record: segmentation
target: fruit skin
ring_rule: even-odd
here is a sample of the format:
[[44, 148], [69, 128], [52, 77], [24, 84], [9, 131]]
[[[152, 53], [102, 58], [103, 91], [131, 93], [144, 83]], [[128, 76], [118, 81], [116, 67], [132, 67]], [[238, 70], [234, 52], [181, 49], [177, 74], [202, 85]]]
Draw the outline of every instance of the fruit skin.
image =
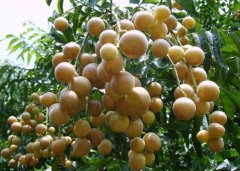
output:
[[99, 145], [98, 144], [98, 149], [99, 153], [104, 155], [109, 154], [111, 153], [112, 149], [112, 142], [110, 140], [106, 139], [104, 139], [104, 141], [103, 139]]
[[128, 116], [121, 115], [116, 112], [110, 117], [109, 121], [109, 125], [111, 129], [115, 132], [121, 133], [119, 132], [125, 132], [127, 129], [129, 125], [129, 120]]
[[66, 31], [69, 25], [69, 24], [66, 18], [62, 17], [57, 17], [54, 21], [54, 25], [56, 29], [62, 32]]
[[90, 141], [92, 146], [98, 146], [104, 138], [104, 136], [103, 132], [96, 128], [92, 128], [87, 136], [87, 137]]
[[44, 93], [44, 94], [40, 96], [40, 104], [41, 104], [46, 107], [49, 107], [53, 104], [57, 102], [57, 98], [56, 94], [55, 94], [51, 92], [46, 92], [48, 93]]
[[175, 99], [177, 99], [181, 97], [186, 97], [190, 99], [193, 99], [194, 95], [194, 90], [190, 85], [186, 84], [181, 84], [180, 86], [176, 87], [175, 92], [174, 90], [174, 95]]
[[51, 121], [52, 126], [60, 126], [69, 122], [69, 116], [66, 110], [61, 109], [60, 104], [58, 103], [51, 105], [48, 112], [49, 118], [50, 123]]
[[155, 114], [151, 111], [147, 111], [143, 113], [142, 118], [143, 122], [149, 125], [151, 125], [155, 120]]
[[101, 45], [107, 44], [105, 43], [110, 43], [116, 45], [117, 41], [117, 33], [113, 30], [105, 30], [100, 34], [99, 38], [99, 42], [101, 43]]
[[227, 121], [227, 117], [225, 113], [221, 111], [214, 111], [210, 116], [209, 118], [210, 122], [214, 123], [218, 123], [222, 125], [225, 125]]
[[142, 152], [144, 150], [145, 146], [145, 142], [142, 138], [138, 137], [135, 138], [130, 141], [130, 149], [134, 151], [135, 152]]
[[166, 40], [162, 39], [157, 39], [153, 42], [152, 47], [152, 52], [155, 57], [160, 58], [161, 58], [167, 55], [170, 47], [170, 45]]
[[153, 97], [159, 97], [160, 96], [162, 91], [162, 87], [160, 83], [156, 82], [152, 82], [148, 85], [147, 90], [148, 91], [150, 96]]
[[198, 47], [190, 47], [185, 53], [184, 55], [186, 62], [190, 64], [190, 65], [197, 66], [202, 64], [205, 58], [204, 52]]
[[146, 164], [147, 166], [151, 166], [154, 162], [155, 160], [155, 154], [150, 152], [145, 152], [144, 155], [146, 160]]
[[56, 155], [60, 154], [64, 152], [66, 148], [66, 142], [64, 140], [60, 139], [53, 141], [52, 146], [51, 144], [51, 149], [54, 153]]
[[196, 136], [198, 141], [201, 143], [208, 142], [210, 138], [209, 139], [209, 134], [207, 130], [200, 130], [197, 134]]
[[88, 21], [87, 26], [87, 30], [91, 35], [96, 36], [100, 35], [101, 32], [105, 29], [105, 25], [103, 20], [101, 18], [97, 17], [93, 17]]
[[215, 139], [219, 138], [223, 136], [225, 132], [225, 128], [220, 124], [216, 123], [211, 123], [208, 127], [208, 128], [207, 130], [211, 139]]
[[208, 145], [210, 149], [214, 152], [220, 152], [224, 147], [224, 142], [222, 138], [217, 138], [219, 139], [211, 139], [208, 141]]
[[90, 81], [85, 77], [81, 76], [76, 76], [78, 77], [74, 77], [74, 78], [70, 83], [69, 85], [70, 89], [74, 91], [78, 96], [79, 97], [85, 97], [89, 95], [91, 91], [91, 87], [92, 89]]
[[103, 45], [100, 50], [100, 54], [101, 58], [107, 61], [111, 60], [117, 57], [118, 55], [118, 50], [116, 46], [110, 43], [107, 43]]
[[79, 60], [79, 63], [84, 67], [89, 64], [92, 63], [96, 62], [96, 56], [95, 55], [97, 54], [93, 55], [95, 54], [86, 53], [82, 53]]
[[79, 46], [76, 42], [70, 42], [66, 44], [65, 45], [63, 48], [63, 52], [64, 56], [65, 56], [69, 59], [71, 60], [76, 58], [80, 52], [81, 50], [80, 44]]
[[140, 11], [138, 12], [137, 12], [135, 17], [134, 20], [134, 24], [136, 29], [141, 30], [148, 30], [150, 27], [151, 29], [151, 27], [154, 22], [154, 17], [150, 12], [146, 11]]
[[146, 160], [144, 155], [141, 153], [134, 153], [136, 154], [132, 154], [129, 158], [129, 164], [131, 168], [135, 171], [139, 171], [144, 168], [145, 164], [146, 164]]
[[175, 16], [174, 15], [170, 15], [169, 17], [165, 22], [165, 23], [167, 26], [169, 32], [173, 30], [177, 27], [178, 22]]
[[143, 139], [145, 142], [145, 147], [147, 151], [151, 152], [155, 152], [159, 150], [160, 150], [161, 146], [161, 141], [160, 137], [156, 134], [152, 132], [149, 132], [145, 134], [143, 138]]
[[208, 113], [209, 109], [209, 102], [204, 101], [199, 98], [200, 97], [194, 96], [193, 100], [196, 106], [196, 110], [195, 114], [197, 117], [201, 117]]
[[68, 60], [67, 57], [62, 53], [64, 52], [59, 52], [55, 54], [52, 59], [52, 64], [54, 68], [60, 63], [65, 62], [69, 61]]
[[126, 30], [127, 31], [136, 29], [135, 28], [135, 27], [133, 23], [129, 20], [125, 19], [121, 20], [120, 20], [119, 24], [120, 22], [120, 26], [121, 30]]
[[163, 22], [157, 21], [157, 23], [156, 21], [150, 29], [150, 34], [152, 39], [154, 40], [158, 39], [162, 39], [167, 36], [168, 30], [167, 25]]
[[184, 18], [182, 22], [183, 26], [184, 26], [189, 30], [194, 28], [195, 26], [195, 21], [192, 17], [188, 16]]
[[120, 44], [119, 46], [121, 50], [124, 54], [125, 55], [129, 58], [138, 58], [142, 56], [146, 53], [148, 46], [148, 41], [145, 35], [141, 32], [137, 30], [131, 30], [127, 32], [120, 38]]
[[184, 57], [184, 51], [182, 47], [178, 46], [173, 46], [169, 48], [169, 50], [168, 54], [174, 64], [176, 64], [176, 63], [181, 61]]
[[56, 78], [56, 79], [62, 83], [69, 83], [74, 77], [75, 73], [75, 69], [73, 65], [67, 62], [63, 62], [56, 66], [54, 73]]
[[125, 132], [128, 137], [131, 138], [140, 137], [140, 136], [143, 131], [143, 123], [141, 119], [138, 119], [134, 120], [130, 120], [129, 125], [129, 126]]
[[165, 5], [161, 5], [156, 8], [155, 9], [153, 13], [155, 18], [159, 21], [165, 21], [169, 18], [171, 13], [170, 9], [166, 6]]
[[91, 148], [91, 144], [89, 140], [85, 138], [77, 138], [73, 144], [72, 145], [72, 149], [73, 147], [72, 153], [74, 157], [81, 157], [85, 156], [89, 153]]
[[77, 121], [74, 123], [74, 132], [76, 136], [80, 138], [83, 137], [87, 136], [89, 133], [91, 129], [91, 127], [88, 121], [86, 121], [81, 119]]
[[[175, 64], [175, 68], [176, 68], [179, 80], [183, 81], [187, 76], [188, 74], [188, 69], [187, 65], [183, 62], [179, 62]], [[173, 70], [173, 76], [176, 78], [175, 72]]]
[[197, 94], [199, 97], [201, 99], [208, 102], [211, 101], [212, 101], [218, 98], [220, 91], [219, 87], [218, 86], [215, 82], [208, 80], [202, 82], [198, 85], [197, 90]]
[[186, 121], [192, 119], [194, 117], [196, 109], [196, 107], [194, 103], [191, 99], [185, 97], [182, 97], [178, 98], [178, 99], [174, 101], [173, 105], [173, 109], [174, 115], [180, 120], [182, 120]]
[[150, 110], [155, 113], [161, 112], [163, 107], [163, 103], [161, 99], [156, 97], [153, 97], [151, 100], [150, 106]]

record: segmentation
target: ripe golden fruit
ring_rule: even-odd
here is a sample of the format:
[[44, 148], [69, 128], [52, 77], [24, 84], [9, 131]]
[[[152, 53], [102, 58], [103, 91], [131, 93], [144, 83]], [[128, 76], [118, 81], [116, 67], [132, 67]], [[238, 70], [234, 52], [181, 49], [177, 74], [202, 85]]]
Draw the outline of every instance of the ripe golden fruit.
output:
[[29, 122], [31, 118], [31, 117], [30, 113], [26, 112], [23, 112], [21, 115], [22, 120], [25, 122]]
[[152, 132], [149, 132], [145, 134], [143, 138], [143, 139], [145, 142], [145, 147], [147, 151], [151, 152], [155, 152], [159, 150], [160, 150], [161, 146], [161, 141], [160, 137], [156, 134]]
[[210, 101], [209, 104], [210, 105], [209, 108], [209, 113], [213, 111], [214, 106], [214, 102], [212, 101]]
[[[196, 67], [192, 69], [192, 73], [197, 84], [197, 85], [201, 83], [202, 81], [207, 80], [207, 74], [205, 70], [202, 68], [200, 67]], [[183, 81], [190, 84], [193, 84], [191, 78], [190, 74], [188, 72], [188, 74], [185, 80]]]
[[121, 50], [124, 54], [125, 55], [129, 58], [138, 58], [142, 56], [146, 53], [148, 46], [148, 41], [146, 37], [142, 32], [135, 30], [131, 30], [127, 32], [120, 38], [120, 45], [119, 45]]
[[26, 157], [25, 159], [25, 155], [23, 155], [19, 157], [19, 162], [21, 165], [25, 165], [27, 162]]
[[189, 44], [189, 38], [186, 36], [184, 36], [180, 38], [180, 41], [182, 45], [186, 45]]
[[126, 96], [124, 96], [115, 101], [116, 108], [116, 112], [118, 112], [120, 114], [128, 116], [132, 115], [137, 111], [133, 109], [135, 108], [129, 104], [126, 99]]
[[145, 111], [149, 108], [151, 101], [150, 95], [149, 94], [147, 90], [141, 87], [134, 87], [132, 91], [128, 94], [126, 100], [129, 105], [130, 103], [130, 106], [134, 106], [135, 109], [141, 111]]
[[[187, 76], [188, 74], [188, 69], [187, 65], [183, 62], [179, 62], [175, 64], [175, 66], [178, 76], [179, 80], [183, 81]], [[176, 79], [175, 73], [173, 70], [173, 75]]]
[[138, 137], [136, 137], [130, 141], [130, 149], [134, 151], [135, 152], [142, 152], [144, 150], [145, 146], [145, 142], [142, 138]]
[[98, 77], [101, 81], [107, 83], [105, 82], [110, 82], [111, 78], [112, 78], [112, 74], [108, 73], [105, 68], [103, 62], [101, 62], [98, 66], [97, 71], [97, 75]]
[[55, 94], [51, 92], [46, 92], [48, 93], [44, 93], [44, 94], [40, 96], [40, 104], [44, 106], [45, 107], [49, 107], [55, 103], [57, 102], [57, 98], [56, 94]]
[[224, 142], [222, 138], [217, 138], [219, 139], [211, 139], [208, 141], [208, 145], [211, 150], [215, 152], [220, 152], [224, 147]]
[[105, 122], [105, 114], [103, 113], [99, 114], [101, 115], [95, 116], [91, 116], [91, 118], [90, 119], [92, 124], [97, 127], [100, 126], [102, 126]]
[[13, 168], [16, 168], [18, 163], [16, 160], [12, 159], [10, 161], [9, 159], [8, 165]]
[[113, 100], [109, 95], [105, 94], [102, 96], [102, 104], [106, 111], [107, 110], [108, 111], [115, 110], [116, 108], [115, 104]]
[[39, 141], [35, 141], [32, 145], [32, 150], [38, 152], [40, 152], [41, 146]]
[[201, 143], [208, 142], [209, 140], [209, 134], [207, 130], [200, 130], [197, 134], [196, 136], [198, 141]]
[[85, 138], [77, 138], [73, 144], [72, 145], [73, 150], [72, 152], [74, 157], [81, 157], [85, 156], [89, 153], [91, 148], [91, 144], [89, 140]]
[[125, 63], [123, 59], [119, 54], [117, 57], [110, 61], [107, 61], [103, 60], [102, 63], [103, 66], [107, 73], [108, 72], [110, 74], [116, 74], [120, 72], [124, 67]]
[[10, 124], [10, 125], [14, 123], [15, 122], [17, 122], [17, 118], [14, 116], [9, 116], [7, 120], [8, 124]]
[[175, 16], [174, 15], [170, 15], [169, 17], [165, 22], [165, 23], [167, 26], [169, 32], [173, 30], [177, 27], [178, 22]]
[[150, 106], [150, 110], [155, 113], [161, 112], [163, 107], [163, 103], [161, 99], [157, 97], [153, 97], [151, 100]]
[[68, 123], [69, 121], [69, 116], [66, 110], [61, 109], [60, 105], [59, 103], [55, 103], [57, 104], [53, 104], [53, 105], [49, 107], [52, 107], [51, 110], [49, 108], [49, 114], [48, 112], [49, 118], [49, 120], [53, 126], [60, 126]]
[[62, 17], [57, 17], [54, 21], [54, 25], [56, 29], [62, 32], [66, 31], [69, 25], [69, 24], [66, 18]]
[[168, 54], [171, 59], [175, 65], [178, 61], [179, 63], [184, 57], [184, 51], [182, 47], [178, 46], [173, 46], [169, 48]]
[[144, 31], [148, 30], [153, 25], [154, 21], [154, 17], [150, 12], [146, 11], [140, 11], [138, 12], [137, 12], [135, 17], [134, 20], [134, 24], [136, 29]]
[[195, 114], [197, 117], [201, 117], [208, 113], [209, 107], [209, 102], [208, 102], [201, 100], [197, 95], [195, 96], [194, 96], [193, 100], [196, 106], [196, 110]]
[[135, 29], [134, 25], [130, 20], [124, 19], [119, 21], [121, 30], [127, 30], [125, 31], [134, 30]]
[[218, 98], [220, 91], [219, 87], [218, 86], [215, 82], [208, 80], [202, 82], [198, 85], [197, 90], [197, 94], [200, 98], [201, 99], [205, 101], [212, 101]]
[[140, 136], [143, 131], [143, 123], [141, 119], [136, 119], [138, 120], [133, 120], [132, 122], [132, 119], [129, 123], [129, 125], [126, 131], [125, 132], [129, 138], [131, 138], [140, 137]]
[[22, 124], [19, 122], [14, 122], [13, 124], [12, 122], [11, 129], [14, 133], [17, 133], [21, 131], [22, 129]]
[[39, 95], [38, 93], [32, 93], [31, 96], [32, 100], [36, 103], [39, 104], [40, 100]]
[[174, 0], [172, 2], [172, 7], [175, 8], [179, 10], [183, 10], [183, 7], [178, 3]]
[[114, 75], [113, 76], [110, 82], [110, 86], [112, 87], [115, 92], [121, 95], [124, 95], [130, 93], [134, 87], [135, 83], [134, 76], [133, 78], [132, 74], [126, 71], [122, 71], [118, 74]]
[[210, 122], [214, 123], [218, 123], [222, 125], [225, 125], [227, 121], [227, 117], [225, 113], [221, 111], [214, 111], [210, 116], [209, 118]]
[[75, 59], [78, 55], [80, 53], [81, 49], [80, 45], [79, 45], [75, 42], [70, 42], [66, 44], [65, 45], [63, 48], [63, 52], [64, 56], [65, 56], [69, 59]]
[[91, 127], [88, 121], [86, 121], [81, 119], [77, 121], [74, 123], [74, 132], [76, 136], [80, 138], [83, 137], [87, 136], [89, 133], [91, 129]]
[[52, 59], [52, 64], [54, 68], [59, 64], [63, 62], [67, 62], [68, 60], [66, 56], [64, 56], [63, 52], [59, 52], [55, 54]]
[[56, 130], [55, 128], [51, 126], [51, 127], [48, 128], [48, 132], [51, 134], [54, 134]]
[[141, 153], [134, 153], [136, 154], [132, 154], [129, 158], [129, 164], [131, 168], [135, 171], [139, 171], [144, 168], [145, 164], [146, 164], [146, 160], [144, 155]]
[[58, 140], [53, 141], [51, 145], [51, 149], [53, 153], [54, 151], [55, 156], [56, 155], [62, 154], [65, 150], [66, 148], [66, 142], [65, 141], [61, 139], [56, 139]]
[[87, 26], [87, 30], [91, 35], [96, 36], [100, 35], [100, 34], [105, 28], [105, 24], [103, 20], [101, 18], [97, 17], [93, 17], [88, 21]]
[[161, 58], [167, 55], [170, 47], [170, 45], [166, 40], [162, 39], [157, 39], [153, 42], [152, 47], [152, 52], [155, 57]]
[[7, 159], [9, 159], [11, 155], [11, 150], [8, 148], [4, 148], [1, 152], [1, 154], [2, 158]]
[[20, 137], [14, 136], [10, 139], [12, 141], [8, 141], [15, 145], [19, 145], [21, 142], [21, 141]]
[[150, 33], [151, 37], [153, 40], [165, 38], [168, 32], [168, 30], [167, 26], [164, 22], [158, 21], [153, 24], [153, 25], [150, 29]]
[[87, 137], [90, 141], [92, 146], [98, 146], [103, 139], [104, 139], [104, 135], [103, 132], [96, 128], [92, 128], [87, 136]]
[[194, 103], [191, 99], [185, 97], [182, 97], [178, 98], [178, 99], [174, 101], [173, 106], [173, 111], [175, 116], [180, 120], [184, 120], [184, 121], [192, 119], [194, 116], [196, 111], [196, 107]]
[[66, 88], [64, 88], [60, 93], [59, 101], [60, 105], [63, 110], [67, 110], [67, 111], [73, 108], [78, 105], [79, 101], [79, 99], [76, 93], [73, 91]]
[[225, 128], [220, 124], [218, 123], [212, 123], [208, 126], [208, 130], [207, 128], [210, 138], [213, 139], [219, 138], [223, 136], [225, 132]]
[[143, 122], [149, 125], [151, 125], [155, 120], [155, 114], [151, 111], [147, 111], [143, 113], [142, 118]]
[[47, 129], [46, 125], [42, 124], [38, 124], [35, 129], [36, 133], [40, 135], [44, 135], [46, 133]]
[[103, 139], [105, 140], [102, 140], [100, 144], [98, 145], [98, 149], [99, 153], [104, 155], [109, 154], [111, 153], [112, 149], [112, 142], [107, 139]]
[[184, 26], [180, 26], [177, 30], [177, 35], [180, 37], [187, 36], [185, 35], [189, 32], [188, 31]]
[[117, 41], [117, 33], [113, 30], [105, 30], [100, 34], [99, 38], [99, 42], [103, 45], [107, 43], [110, 43], [116, 45]]
[[69, 87], [72, 90], [76, 93], [78, 97], [85, 97], [89, 95], [91, 91], [91, 84], [90, 82], [86, 77], [82, 76], [76, 76], [78, 77], [74, 77], [74, 79], [70, 82]]
[[165, 5], [161, 5], [156, 8], [155, 9], [153, 13], [154, 13], [154, 17], [159, 21], [165, 21], [169, 18], [171, 13], [170, 9], [166, 6]]
[[32, 130], [32, 129], [31, 125], [27, 124], [26, 124], [22, 126], [22, 133], [25, 134], [29, 134]]
[[150, 152], [145, 152], [144, 155], [146, 160], [146, 164], [147, 166], [151, 166], [154, 162], [155, 160], [155, 154]]
[[117, 57], [118, 55], [118, 50], [116, 46], [111, 43], [107, 43], [103, 45], [100, 50], [100, 54], [101, 58], [107, 61], [111, 60]]
[[99, 40], [95, 45], [95, 54], [96, 52], [97, 56], [100, 56], [100, 50], [102, 46], [102, 45]]
[[95, 100], [90, 100], [88, 104], [88, 113], [92, 116], [99, 116], [101, 114], [102, 108], [101, 103], [99, 101]]
[[72, 161], [68, 160], [67, 159], [64, 163], [64, 166], [68, 169], [70, 169], [71, 168], [73, 164], [72, 165]]
[[122, 96], [123, 98], [123, 96], [116, 93], [110, 85], [111, 84], [107, 82], [105, 86], [105, 91], [108, 96], [109, 96], [115, 101], [119, 100]]
[[92, 84], [94, 83], [101, 82], [98, 77], [97, 74], [97, 72], [98, 64], [94, 63], [91, 63], [87, 65], [83, 68], [82, 72], [82, 76], [86, 77]]
[[82, 53], [80, 57], [79, 62], [81, 65], [82, 66], [84, 67], [89, 64], [92, 63], [96, 62], [96, 56], [92, 54], [88, 53]]
[[148, 85], [147, 90], [148, 91], [150, 96], [153, 97], [159, 97], [160, 96], [162, 91], [162, 87], [160, 83], [156, 82], [152, 82]]
[[37, 123], [41, 123], [44, 122], [45, 118], [45, 115], [42, 113], [38, 113], [36, 114], [35, 115], [35, 119]]
[[109, 125], [113, 132], [117, 132], [118, 133], [126, 131], [129, 125], [129, 120], [128, 116], [120, 115], [119, 113], [115, 112], [109, 119]]
[[134, 81], [135, 79], [134, 83], [135, 81], [134, 87], [141, 87], [141, 82], [139, 78], [135, 76], [134, 77]]
[[195, 21], [192, 17], [188, 16], [184, 18], [182, 22], [183, 26], [187, 28], [189, 30], [194, 28], [195, 26]]
[[42, 148], [47, 148], [50, 144], [52, 139], [50, 140], [49, 136], [44, 136], [42, 137], [41, 137], [39, 141]]
[[205, 58], [204, 52], [198, 47], [191, 47], [187, 49], [185, 53], [185, 58], [186, 62], [190, 64], [191, 65], [197, 66], [202, 64]]
[[73, 65], [67, 62], [63, 62], [59, 64], [58, 64], [56, 68], [55, 67], [55, 72], [54, 72], [56, 79], [62, 83], [67, 83], [71, 81], [74, 77], [75, 73], [75, 69]]
[[180, 86], [176, 87], [175, 92], [174, 90], [174, 95], [175, 99], [182, 97], [186, 97], [190, 99], [193, 99], [194, 95], [194, 90], [190, 85], [186, 84], [181, 84]]

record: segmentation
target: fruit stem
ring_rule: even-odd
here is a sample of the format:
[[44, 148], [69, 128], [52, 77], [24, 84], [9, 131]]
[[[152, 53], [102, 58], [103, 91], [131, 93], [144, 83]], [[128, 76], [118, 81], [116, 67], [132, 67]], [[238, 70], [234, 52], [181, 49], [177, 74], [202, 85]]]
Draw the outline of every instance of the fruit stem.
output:
[[46, 127], [48, 131], [48, 106], [46, 109]]
[[188, 64], [187, 65], [190, 75], [193, 85], [193, 87], [196, 93], [197, 85], [197, 84], [192, 72], [192, 66]]
[[181, 42], [179, 40], [173, 32], [172, 30], [171, 33], [175, 41], [176, 43], [177, 41], [177, 45], [178, 43], [181, 47], [182, 46]]

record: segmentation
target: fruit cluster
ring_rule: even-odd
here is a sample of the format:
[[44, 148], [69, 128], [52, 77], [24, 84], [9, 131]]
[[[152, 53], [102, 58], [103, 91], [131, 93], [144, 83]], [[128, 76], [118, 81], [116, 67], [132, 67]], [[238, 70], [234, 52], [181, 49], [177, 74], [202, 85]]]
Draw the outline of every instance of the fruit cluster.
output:
[[[107, 29], [104, 20], [99, 17], [92, 17], [87, 23], [87, 32], [86, 40], [90, 37], [97, 37], [98, 41], [95, 46], [95, 52], [83, 53], [85, 40], [81, 46], [75, 42], [65, 44], [62, 51], [55, 54], [52, 59], [52, 64], [55, 69], [55, 78], [65, 87], [57, 94], [50, 92], [42, 94], [33, 93], [32, 98], [35, 103], [28, 105], [19, 118], [13, 116], [9, 117], [8, 121], [14, 134], [9, 136], [8, 140], [11, 147], [2, 150], [1, 155], [8, 160], [13, 153], [15, 158], [9, 160], [9, 165], [13, 167], [20, 165], [36, 166], [42, 158], [55, 158], [67, 168], [72, 168], [72, 160], [88, 155], [91, 149], [97, 150], [102, 156], [112, 153], [113, 145], [110, 139], [105, 138], [105, 127], [110, 128], [112, 132], [125, 134], [130, 145], [130, 149], [128, 154], [130, 167], [134, 170], [140, 170], [146, 166], [151, 166], [155, 160], [155, 153], [161, 149], [161, 140], [158, 134], [151, 132], [144, 132], [144, 126], [153, 124], [155, 120], [155, 114], [161, 112], [163, 107], [163, 102], [161, 98], [162, 88], [161, 84], [157, 82], [151, 82], [146, 87], [142, 86], [141, 78], [125, 70], [126, 58], [133, 60], [145, 56], [149, 48], [153, 56], [157, 58], [168, 58], [172, 64], [174, 77], [177, 79], [178, 85], [174, 93], [175, 100], [172, 107], [173, 112], [176, 118], [183, 121], [190, 120], [194, 117], [201, 117], [213, 110], [214, 100], [218, 98], [220, 90], [216, 83], [207, 79], [207, 73], [200, 66], [204, 60], [204, 52], [198, 47], [189, 45], [188, 31], [195, 27], [195, 21], [191, 16], [184, 17], [181, 25], [166, 5], [159, 5], [152, 11], [140, 11], [134, 14], [130, 20], [126, 19], [120, 20], [114, 15], [117, 21], [115, 29]], [[210, 117], [211, 123], [206, 131], [200, 131], [197, 136], [199, 141], [208, 143], [210, 148], [214, 151], [219, 151], [223, 146], [223, 142], [220, 138], [224, 133], [224, 125], [227, 117], [219, 111], [214, 111]], [[34, 131], [37, 135], [37, 139], [26, 144], [24, 155], [16, 152], [21, 142], [20, 133], [27, 135]], [[62, 32], [66, 31], [70, 25], [64, 17], [58, 17], [54, 23], [56, 29]], [[101, 90], [102, 97], [100, 101], [92, 98], [92, 91]], [[173, 2], [174, 8], [181, 9], [178, 3]], [[219, 143], [219, 149], [215, 148], [215, 143]], [[218, 118], [219, 112], [224, 119]]]

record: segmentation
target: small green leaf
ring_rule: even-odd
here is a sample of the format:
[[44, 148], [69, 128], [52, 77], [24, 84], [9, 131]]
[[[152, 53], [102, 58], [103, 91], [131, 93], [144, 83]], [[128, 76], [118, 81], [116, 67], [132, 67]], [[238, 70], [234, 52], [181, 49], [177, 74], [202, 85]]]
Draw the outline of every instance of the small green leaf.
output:
[[229, 33], [229, 34], [232, 39], [237, 47], [240, 54], [240, 38], [236, 33], [232, 32]]
[[140, 0], [131, 0], [128, 2], [135, 4], [139, 4], [140, 2]]
[[180, 122], [172, 122], [170, 123], [164, 123], [161, 125], [164, 129], [171, 130], [185, 130], [190, 128], [190, 123]]
[[179, 4], [183, 6], [183, 7], [190, 15], [194, 17], [198, 17], [199, 14], [197, 12], [195, 8], [195, 5], [193, 0], [176, 0]]
[[65, 0], [58, 0], [57, 6], [58, 12], [61, 16], [64, 12], [63, 9], [63, 1]]
[[75, 35], [78, 27], [79, 19], [80, 15], [79, 17], [81, 7], [79, 7], [75, 8], [75, 9], [73, 17], [73, 26], [72, 30], [73, 28], [73, 32]]
[[224, 91], [225, 90], [221, 91], [220, 95], [223, 105], [224, 110], [226, 114], [229, 119], [233, 120], [235, 111], [236, 111], [234, 103], [232, 101]]
[[52, 1], [53, 0], [46, 0], [47, 5], [50, 6]]

